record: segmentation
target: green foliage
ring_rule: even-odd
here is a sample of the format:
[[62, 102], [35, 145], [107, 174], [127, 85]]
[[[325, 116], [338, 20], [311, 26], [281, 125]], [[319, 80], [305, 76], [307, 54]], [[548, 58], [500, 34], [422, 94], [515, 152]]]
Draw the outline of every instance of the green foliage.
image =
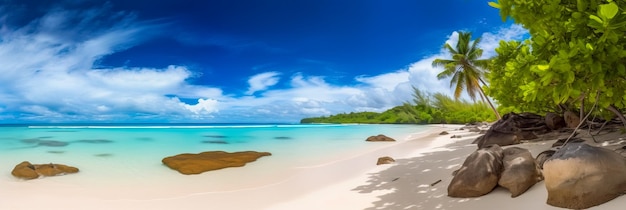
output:
[[426, 93], [414, 88], [414, 95], [413, 103], [406, 103], [388, 110], [382, 113], [368, 112], [362, 112], [332, 115], [327, 117], [318, 117], [301, 119], [301, 123], [376, 123], [399, 124], [420, 124], [443, 123], [450, 123], [459, 124], [484, 121], [494, 121], [495, 117], [490, 109], [486, 104], [481, 102], [473, 103], [463, 100], [453, 99], [446, 95], [440, 93], [432, 94]]
[[499, 8], [503, 19], [510, 17], [517, 23], [528, 29], [531, 38], [523, 42], [501, 42], [497, 50], [498, 56], [492, 60], [489, 76], [490, 86], [486, 92], [498, 100], [502, 107], [509, 109], [515, 107], [524, 111], [542, 112], [556, 109], [558, 107], [578, 107], [583, 101], [588, 107], [597, 101], [600, 108], [612, 106], [622, 109], [626, 108], [626, 16], [624, 12], [626, 1], [586, 0], [569, 1], [547, 0], [499, 0], [498, 3], [489, 3], [493, 6]]

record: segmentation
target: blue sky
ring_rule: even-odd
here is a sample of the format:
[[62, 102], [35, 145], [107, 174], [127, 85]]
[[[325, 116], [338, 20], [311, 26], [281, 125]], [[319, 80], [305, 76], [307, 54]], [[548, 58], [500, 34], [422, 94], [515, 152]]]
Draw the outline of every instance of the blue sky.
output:
[[401, 0], [393, 1], [347, 0], [343, 1], [329, 0], [209, 0], [205, 1], [165, 0], [156, 1], [138, 0], [84, 0], [36, 1], [2, 0], [0, 8], [0, 123], [57, 122], [194, 122], [213, 123], [236, 122], [299, 122], [300, 118], [358, 111], [383, 111], [411, 99], [411, 85], [432, 92], [450, 93], [449, 81], [436, 79], [435, 75], [441, 70], [430, 67], [432, 59], [447, 56], [440, 50], [444, 43], [456, 39], [455, 31], [464, 30], [483, 37], [481, 45], [487, 57], [491, 56], [499, 40], [520, 39], [526, 34], [525, 30], [508, 22], [502, 22], [497, 10], [488, 6], [486, 1], [464, 0], [436, 1]]

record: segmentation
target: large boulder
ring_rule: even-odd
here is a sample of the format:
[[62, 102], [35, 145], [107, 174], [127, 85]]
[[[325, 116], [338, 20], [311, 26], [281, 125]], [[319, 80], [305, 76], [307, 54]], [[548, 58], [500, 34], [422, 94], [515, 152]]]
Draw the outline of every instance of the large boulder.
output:
[[468, 156], [459, 170], [456, 171], [453, 178], [448, 186], [448, 196], [453, 197], [465, 198], [472, 197], [478, 197], [486, 194], [490, 192], [498, 185], [498, 181], [503, 168], [502, 162], [503, 152], [502, 148], [497, 145], [491, 145], [486, 147], [479, 149]]
[[371, 136], [366, 139], [366, 141], [375, 142], [389, 142], [396, 141], [396, 140], [387, 136], [380, 134], [376, 136]]
[[570, 111], [566, 111], [564, 114], [564, 120], [568, 128], [576, 128], [580, 122], [580, 117], [575, 113]]
[[489, 130], [483, 135], [478, 137], [473, 143], [477, 144], [478, 148], [483, 148], [490, 145], [494, 145], [504, 146], [518, 144], [520, 143], [521, 139], [519, 135], [515, 133], [506, 133], [494, 130]]
[[567, 143], [543, 164], [543, 174], [545, 178], [545, 185], [548, 192], [547, 204], [564, 208], [579, 209], [583, 209], [602, 204], [626, 193], [626, 159], [619, 154], [611, 150], [604, 148], [591, 146], [581, 142]]
[[520, 195], [535, 184], [542, 179], [541, 172], [532, 155], [528, 149], [516, 147], [511, 147], [503, 150], [503, 171], [498, 182], [499, 185], [507, 189], [512, 193], [511, 197], [516, 197]]
[[190, 174], [199, 174], [208, 171], [221, 169], [229, 167], [239, 167], [244, 166], [247, 162], [252, 162], [263, 156], [269, 156], [272, 154], [268, 152], [261, 152], [249, 151], [228, 153], [223, 151], [209, 151], [196, 154], [192, 154], [186, 153], [168, 157], [161, 159], [163, 163], [170, 168], [178, 171], [183, 174], [189, 175]]
[[548, 112], [545, 117], [545, 123], [548, 127], [549, 128], [553, 130], [557, 130], [566, 126], [566, 124], [564, 118], [554, 113]]
[[41, 176], [53, 176], [69, 174], [76, 173], [80, 170], [78, 168], [61, 164], [55, 164], [51, 163], [47, 164], [32, 164], [28, 161], [24, 161], [23, 163], [17, 164], [11, 172], [13, 176], [24, 179], [35, 179]]

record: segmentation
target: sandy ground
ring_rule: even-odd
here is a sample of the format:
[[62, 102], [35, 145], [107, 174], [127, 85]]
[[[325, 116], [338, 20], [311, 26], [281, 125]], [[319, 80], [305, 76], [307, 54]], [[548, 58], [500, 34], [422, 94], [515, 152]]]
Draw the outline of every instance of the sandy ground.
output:
[[[511, 198], [509, 192], [502, 188], [498, 188], [486, 196], [470, 199], [447, 198], [447, 186], [452, 178], [451, 173], [460, 167], [465, 158], [477, 148], [472, 142], [479, 134], [456, 130], [461, 126], [455, 125], [434, 125], [429, 131], [412, 137], [412, 140], [386, 144], [375, 150], [356, 155], [353, 154], [321, 165], [294, 169], [283, 177], [281, 181], [238, 190], [200, 193], [176, 193], [177, 189], [185, 186], [178, 186], [174, 183], [164, 183], [151, 187], [142, 186], [142, 189], [136, 189], [131, 185], [127, 189], [111, 188], [88, 189], [66, 185], [54, 179], [61, 177], [40, 179], [35, 182], [28, 181], [7, 183], [0, 185], [0, 209], [192, 209], [316, 209], [366, 210], [383, 209], [512, 209], [559, 209], [545, 204], [547, 193], [542, 181], [517, 198]], [[548, 148], [555, 141], [544, 141], [517, 145], [531, 150], [533, 156]], [[626, 204], [626, 196], [622, 196], [595, 209], [622, 209]], [[396, 159], [396, 163], [376, 166], [376, 160], [382, 156], [390, 156]], [[172, 191], [175, 196], [161, 197], [148, 196], [162, 190]], [[129, 194], [128, 199], [110, 198], [97, 195]], [[449, 135], [439, 136], [439, 132], [447, 130]], [[450, 138], [451, 135], [461, 135], [463, 138]], [[202, 181], [199, 181], [196, 187], [202, 188]]]

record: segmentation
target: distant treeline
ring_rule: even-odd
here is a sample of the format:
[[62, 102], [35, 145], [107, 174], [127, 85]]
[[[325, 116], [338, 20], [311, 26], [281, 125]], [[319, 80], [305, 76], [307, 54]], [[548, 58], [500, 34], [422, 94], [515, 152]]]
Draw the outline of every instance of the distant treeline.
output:
[[403, 124], [437, 124], [441, 123], [460, 124], [475, 122], [489, 121], [495, 121], [496, 118], [489, 106], [481, 102], [469, 102], [465, 100], [455, 100], [446, 95], [440, 93], [430, 94], [414, 88], [414, 98], [411, 103], [407, 102], [400, 106], [397, 106], [381, 113], [373, 112], [357, 112], [345, 113], [327, 116], [308, 118], [301, 119], [301, 123], [362, 123]]

